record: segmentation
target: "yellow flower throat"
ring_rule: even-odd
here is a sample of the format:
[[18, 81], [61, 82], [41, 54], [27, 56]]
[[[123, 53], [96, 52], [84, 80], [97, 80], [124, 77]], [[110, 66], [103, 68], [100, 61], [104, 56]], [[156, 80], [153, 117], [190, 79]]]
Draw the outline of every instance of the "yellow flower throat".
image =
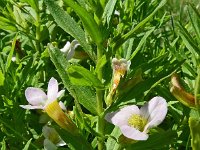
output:
[[137, 129], [138, 130], [142, 132], [143, 131], [145, 126], [147, 123], [147, 119], [146, 119], [143, 117], [137, 114], [135, 114], [131, 116], [128, 120], [128, 125], [132, 127]]

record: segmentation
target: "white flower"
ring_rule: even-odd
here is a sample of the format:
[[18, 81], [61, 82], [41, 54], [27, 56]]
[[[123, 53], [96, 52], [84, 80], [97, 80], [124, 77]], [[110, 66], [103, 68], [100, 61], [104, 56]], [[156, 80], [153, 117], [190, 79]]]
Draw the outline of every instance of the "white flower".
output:
[[45, 125], [42, 130], [44, 137], [45, 137], [44, 144], [45, 149], [49, 150], [48, 146], [49, 147], [52, 147], [50, 148], [54, 147], [54, 149], [58, 148], [55, 146], [63, 146], [67, 144], [61, 139], [61, 138], [54, 128], [49, 127]]
[[65, 53], [66, 57], [67, 55], [67, 60], [71, 59], [74, 55], [75, 53], [75, 49], [80, 45], [78, 41], [76, 40], [74, 40], [70, 43], [68, 40], [67, 42], [63, 48], [59, 50], [64, 53]]
[[26, 98], [30, 105], [21, 105], [19, 106], [25, 109], [45, 109], [45, 107], [57, 99], [64, 91], [65, 90], [60, 90], [62, 91], [58, 92], [58, 83], [56, 79], [52, 77], [49, 82], [48, 84], [48, 88], [47, 95], [39, 88], [32, 87], [28, 87], [25, 91], [25, 94]]
[[148, 135], [147, 133], [149, 129], [158, 125], [163, 121], [167, 113], [167, 103], [165, 99], [161, 97], [154, 97], [147, 103], [139, 109], [136, 105], [127, 106], [123, 108], [118, 111], [106, 114], [105, 119], [109, 122], [119, 127], [123, 135], [128, 138], [135, 140], [146, 140], [148, 139]]

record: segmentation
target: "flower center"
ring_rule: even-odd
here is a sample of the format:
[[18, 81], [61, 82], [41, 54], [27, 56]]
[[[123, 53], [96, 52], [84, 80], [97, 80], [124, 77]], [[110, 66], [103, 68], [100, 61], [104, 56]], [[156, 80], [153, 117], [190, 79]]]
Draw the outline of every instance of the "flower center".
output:
[[128, 120], [128, 125], [132, 127], [133, 127], [142, 132], [143, 131], [145, 126], [147, 123], [147, 119], [146, 119], [141, 116], [137, 114], [133, 114]]

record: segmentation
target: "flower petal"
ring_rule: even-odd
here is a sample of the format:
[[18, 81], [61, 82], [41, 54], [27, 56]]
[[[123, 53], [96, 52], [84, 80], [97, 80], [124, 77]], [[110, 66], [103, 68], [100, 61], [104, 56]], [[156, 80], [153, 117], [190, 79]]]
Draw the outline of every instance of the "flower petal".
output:
[[59, 101], [59, 106], [60, 106], [62, 110], [67, 111], [67, 109], [62, 101]]
[[57, 93], [57, 98], [58, 98], [64, 94], [65, 90], [62, 90]]
[[47, 95], [48, 99], [48, 103], [47, 104], [51, 103], [52, 102], [57, 99], [58, 91], [58, 83], [56, 79], [52, 77], [49, 82], [48, 87]]
[[153, 98], [146, 104], [140, 109], [141, 115], [148, 119], [148, 122], [144, 129], [144, 132], [146, 132], [149, 128], [159, 125], [164, 119], [167, 113], [167, 103], [165, 99], [161, 97], [155, 97]]
[[135, 114], [139, 114], [140, 112], [139, 108], [135, 105], [130, 105], [132, 106], [127, 106], [123, 108], [118, 111], [106, 114], [105, 119], [109, 122], [113, 124], [118, 126], [125, 125], [128, 123], [128, 119], [129, 119], [131, 115]]
[[18, 105], [21, 107], [25, 109], [43, 109], [43, 106], [39, 106], [25, 105]]
[[134, 128], [127, 125], [122, 125], [124, 126], [120, 126], [120, 127], [122, 134], [128, 138], [135, 140], [147, 140], [148, 138], [148, 134], [144, 133], [146, 132], [141, 132], [138, 130]]
[[50, 139], [45, 139], [44, 142], [44, 150], [57, 150], [57, 149], [56, 145], [49, 140]]
[[68, 52], [70, 49], [71, 44], [69, 43], [71, 42], [67, 41], [64, 47], [61, 49], [59, 50], [62, 51], [64, 53], [68, 53]]
[[80, 45], [78, 41], [77, 40], [73, 40], [71, 43], [70, 48], [67, 55], [67, 60], [69, 60], [73, 57], [75, 53], [75, 49]]
[[47, 97], [46, 95], [41, 89], [32, 87], [28, 87], [25, 91], [25, 95], [27, 100], [31, 105], [36, 106], [40, 106], [40, 105], [44, 106], [46, 101], [47, 101]]

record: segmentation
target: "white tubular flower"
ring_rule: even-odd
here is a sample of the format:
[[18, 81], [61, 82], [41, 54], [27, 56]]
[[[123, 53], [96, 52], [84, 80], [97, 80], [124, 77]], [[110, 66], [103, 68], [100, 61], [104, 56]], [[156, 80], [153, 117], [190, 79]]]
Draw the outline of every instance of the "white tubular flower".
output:
[[78, 134], [78, 130], [76, 126], [71, 119], [70, 120], [68, 116], [66, 116], [62, 109], [64, 104], [60, 103], [60, 105], [57, 100], [58, 97], [61, 96], [64, 91], [65, 90], [60, 90], [62, 91], [58, 92], [58, 83], [56, 79], [52, 78], [51, 78], [48, 84], [48, 88], [47, 95], [40, 89], [38, 88], [30, 87], [26, 89], [25, 94], [26, 97], [28, 102], [31, 104], [29, 105], [21, 105], [19, 106], [25, 109], [42, 109], [61, 127], [69, 132], [73, 134]]
[[47, 95], [39, 88], [32, 87], [28, 87], [25, 91], [25, 94], [26, 98], [30, 105], [21, 105], [19, 106], [25, 109], [41, 109], [45, 110], [46, 106], [47, 106], [51, 103], [57, 100], [57, 99], [64, 91], [65, 90], [60, 90], [62, 91], [58, 92], [58, 83], [56, 79], [52, 77], [49, 82], [48, 84], [48, 88]]
[[54, 128], [48, 127], [49, 126], [44, 126], [42, 130], [44, 137], [45, 137], [44, 146], [47, 147], [52, 144], [47, 144], [51, 142], [53, 142], [51, 143], [57, 146], [63, 146], [67, 144], [61, 139], [61, 138]]
[[118, 85], [121, 77], [125, 77], [124, 76], [126, 72], [127, 71], [128, 71], [131, 64], [131, 63], [130, 59], [128, 62], [127, 60], [123, 58], [119, 60], [117, 58], [113, 58], [112, 60], [113, 74], [113, 83], [114, 81], [113, 86], [114, 89], [117, 88]]
[[59, 50], [64, 53], [65, 53], [66, 57], [67, 55], [67, 60], [71, 59], [74, 55], [75, 53], [75, 49], [80, 45], [78, 41], [76, 40], [74, 40], [70, 43], [68, 40], [65, 46], [61, 49]]
[[147, 140], [149, 136], [147, 134], [149, 129], [158, 125], [163, 121], [167, 113], [167, 103], [165, 99], [161, 97], [154, 97], [147, 103], [139, 109], [136, 105], [127, 106], [123, 108], [118, 111], [106, 114], [105, 119], [109, 122], [119, 127], [121, 131], [124, 136], [130, 139], [137, 140]]

